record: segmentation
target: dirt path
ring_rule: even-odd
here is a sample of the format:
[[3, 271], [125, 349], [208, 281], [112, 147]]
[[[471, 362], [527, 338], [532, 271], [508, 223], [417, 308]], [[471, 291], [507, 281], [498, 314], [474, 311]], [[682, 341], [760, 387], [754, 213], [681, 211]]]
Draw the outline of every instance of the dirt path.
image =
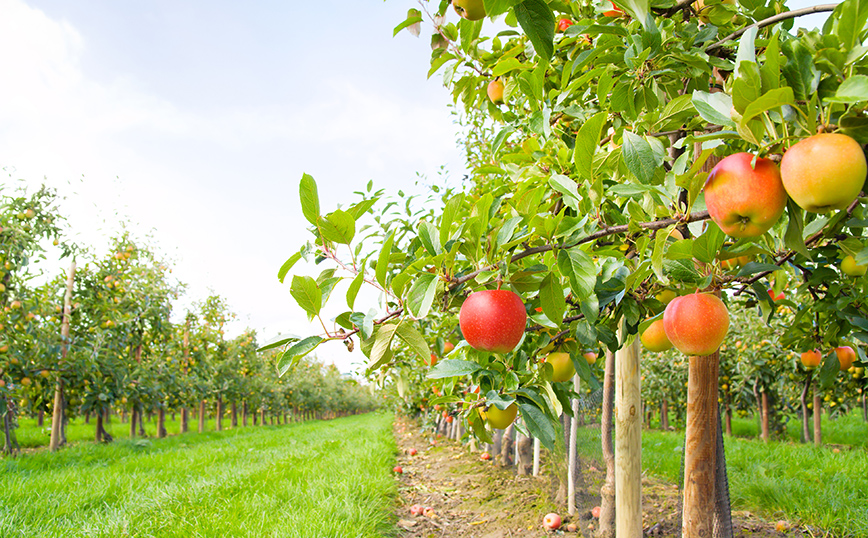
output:
[[[586, 491], [581, 497], [576, 515], [571, 518], [552, 500], [557, 485], [553, 483], [544, 460], [541, 467], [540, 477], [516, 476], [513, 468], [501, 468], [492, 461], [484, 461], [479, 453], [471, 453], [464, 445], [442, 438], [434, 440], [424, 435], [417, 423], [401, 418], [396, 421], [394, 430], [399, 449], [398, 464], [404, 472], [399, 476], [399, 505], [396, 511], [401, 538], [515, 538], [553, 536], [594, 536], [597, 520], [592, 517], [591, 509], [599, 504], [598, 493], [604, 479], [604, 471], [593, 463], [584, 465], [583, 479]], [[643, 481], [643, 525], [645, 536], [680, 537], [680, 493], [677, 487], [647, 476]], [[794, 528], [778, 531], [775, 522], [765, 521], [747, 512], [732, 512], [734, 536], [758, 538], [810, 536]], [[542, 527], [543, 516], [551, 512], [559, 513], [565, 519], [560, 531], [549, 531]], [[565, 531], [568, 523], [576, 524], [578, 530], [574, 533]], [[426, 512], [414, 516], [410, 510], [415, 505]]]

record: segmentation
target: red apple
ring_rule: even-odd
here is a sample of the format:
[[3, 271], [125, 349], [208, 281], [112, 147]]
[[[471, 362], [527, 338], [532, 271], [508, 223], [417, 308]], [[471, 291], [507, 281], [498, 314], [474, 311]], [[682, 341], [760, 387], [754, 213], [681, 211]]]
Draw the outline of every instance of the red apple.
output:
[[815, 349], [801, 353], [801, 361], [805, 368], [809, 369], [813, 369], [817, 368], [820, 364], [822, 360], [822, 355], [819, 351]]
[[673, 344], [666, 335], [663, 319], [661, 318], [651, 323], [642, 334], [640, 337], [641, 342], [646, 349], [653, 352], [660, 352], [665, 351], [671, 348]]
[[708, 293], [701, 293], [697, 292], [679, 297], [671, 301], [664, 311], [663, 318], [665, 333], [673, 346], [683, 353], [690, 356], [707, 356], [715, 352], [723, 341], [728, 331], [729, 325], [729, 315], [726, 307], [720, 298]]
[[596, 506], [592, 508], [591, 513], [593, 518], [599, 519], [601, 514], [601, 508], [600, 506]]
[[836, 355], [839, 361], [840, 371], [847, 371], [855, 361], [856, 357], [856, 354], [852, 347], [848, 346], [843, 346], [835, 348]]
[[572, 523], [567, 524], [566, 529], [569, 532], [574, 533], [578, 531], [578, 527], [576, 524], [571, 522]]
[[527, 316], [523, 302], [517, 294], [508, 290], [486, 290], [473, 293], [463, 303], [459, 313], [459, 322], [462, 333], [469, 344], [476, 349], [489, 352], [502, 353], [510, 352], [516, 347], [523, 337]]
[[549, 354], [546, 359], [546, 362], [552, 365], [553, 371], [552, 381], [557, 382], [562, 382], [570, 380], [575, 374], [575, 369], [569, 353], [561, 352], [555, 352]]
[[573, 22], [568, 18], [562, 18], [558, 20], [557, 26], [557, 30], [560, 32], [564, 32], [568, 28], [573, 25]]
[[856, 199], [864, 184], [868, 167], [862, 147], [853, 139], [847, 135], [826, 133], [812, 136], [801, 141], [789, 148], [784, 155], [781, 162], [781, 172], [784, 188], [795, 203], [807, 211], [812, 212], [824, 213], [834, 209], [844, 209]]
[[455, 347], [453, 343], [448, 341], [444, 343], [444, 354], [447, 354], [453, 351]]
[[737, 238], [756, 237], [762, 235], [778, 221], [786, 207], [787, 197], [777, 165], [772, 160], [757, 158], [754, 168], [750, 167], [755, 156], [748, 153], [738, 153], [729, 156], [720, 161], [710, 173], [704, 187], [706, 205], [711, 217], [726, 234]]
[[597, 359], [597, 353], [589, 351], [584, 353], [583, 352], [583, 356], [586, 360], [589, 365], [594, 365]]
[[393, 468], [393, 472], [396, 474], [402, 474], [403, 472], [403, 470], [401, 466], [396, 466]]
[[424, 510], [424, 509], [423, 505], [415, 504], [410, 507], [410, 511], [411, 515], [416, 516], [418, 516], [422, 514]]
[[487, 461], [491, 460], [491, 454], [488, 452], [484, 452], [480, 455], [480, 459], [484, 461]]
[[413, 448], [410, 448], [408, 452], [410, 456], [415, 456], [417, 453], [417, 449]]
[[554, 513], [550, 513], [543, 517], [543, 527], [550, 530], [556, 530], [561, 527], [562, 519], [558, 514]]

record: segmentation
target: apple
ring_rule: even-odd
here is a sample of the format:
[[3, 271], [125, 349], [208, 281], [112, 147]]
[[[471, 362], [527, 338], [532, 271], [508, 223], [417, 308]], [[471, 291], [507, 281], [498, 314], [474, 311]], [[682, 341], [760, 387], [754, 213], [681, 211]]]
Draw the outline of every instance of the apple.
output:
[[750, 255], [745, 255], [726, 259], [720, 261], [720, 265], [726, 270], [732, 270], [740, 268], [750, 262]]
[[602, 13], [606, 17], [620, 17], [624, 15], [624, 11], [612, 2], [608, 2], [612, 5], [612, 9]]
[[454, 417], [451, 415], [449, 415], [445, 417], [447, 423], [451, 423], [454, 421]]
[[432, 518], [436, 515], [435, 514], [434, 510], [430, 507], [425, 507], [423, 510], [423, 514], [425, 517]]
[[550, 530], [556, 530], [560, 528], [562, 521], [561, 517], [555, 513], [550, 513], [545, 515], [543, 519], [543, 527]]
[[44, 378], [48, 378], [50, 376], [50, 372], [47, 370], [43, 370], [40, 372], [40, 376]]
[[491, 454], [488, 452], [484, 452], [480, 455], [480, 459], [484, 461], [487, 461], [491, 460]]
[[431, 353], [430, 356], [430, 366], [435, 366], [438, 360], [438, 357], [433, 353]]
[[725, 158], [716, 165], [709, 175], [704, 186], [706, 206], [712, 219], [727, 235], [738, 238], [760, 237], [779, 220], [786, 206], [787, 194], [782, 183], [781, 174], [776, 164], [768, 159], [757, 158], [755, 166], [751, 167], [754, 156], [748, 153], [736, 153]]
[[423, 505], [415, 504], [410, 507], [410, 511], [411, 515], [416, 516], [422, 515], [424, 509]]
[[850, 205], [858, 196], [864, 184], [868, 167], [863, 151], [859, 143], [847, 135], [832, 133], [825, 133], [812, 136], [802, 140], [789, 148], [784, 155], [781, 162], [781, 174], [784, 187], [789, 195], [797, 205], [810, 212], [824, 213], [834, 209], [843, 209]]
[[697, 293], [678, 297], [667, 305], [663, 317], [665, 333], [673, 346], [683, 353], [690, 356], [707, 356], [715, 352], [723, 341], [728, 331], [729, 325], [729, 315], [726, 307], [721, 299], [710, 293]]
[[847, 371], [852, 365], [855, 362], [856, 354], [852, 347], [848, 346], [841, 346], [834, 349], [839, 362], [840, 371]]
[[665, 305], [668, 305], [673, 299], [677, 297], [677, 293], [673, 290], [669, 289], [665, 289], [659, 293], [655, 297], [656, 299]]
[[518, 295], [508, 290], [483, 290], [471, 294], [462, 304], [459, 314], [459, 324], [464, 337], [471, 346], [478, 350], [499, 353], [506, 353], [513, 350], [523, 338], [527, 317], [524, 304]]
[[584, 353], [583, 352], [583, 356], [586, 360], [589, 365], [594, 365], [597, 359], [597, 354], [594, 352], [589, 351]]
[[663, 317], [651, 323], [642, 334], [640, 337], [641, 342], [646, 349], [653, 352], [661, 352], [670, 349], [673, 345], [667, 336], [664, 327]]
[[809, 369], [809, 370], [817, 368], [820, 364], [822, 360], [822, 354], [817, 349], [808, 351], [802, 353], [800, 359], [805, 368]]
[[768, 293], [773, 302], [777, 302], [784, 299], [785, 297], [784, 293], [780, 292], [776, 294], [773, 289], [767, 289]]
[[410, 456], [415, 456], [417, 453], [417, 449], [413, 448], [410, 448], [408, 452]]
[[848, 255], [840, 262], [840, 269], [845, 274], [852, 277], [860, 277], [865, 275], [868, 270], [868, 266], [856, 264], [855, 257]]
[[789, 523], [784, 520], [780, 520], [776, 522], [775, 526], [775, 530], [778, 532], [787, 532], [791, 527]]
[[444, 343], [444, 354], [447, 354], [453, 351], [455, 347], [453, 343], [448, 341]]
[[452, 4], [456, 12], [463, 18], [474, 21], [483, 19], [486, 15], [483, 0], [453, 0]]
[[592, 508], [591, 513], [592, 517], [598, 519], [600, 518], [601, 512], [602, 511], [600, 506], [596, 506]]
[[548, 355], [546, 362], [552, 365], [553, 369], [552, 381], [557, 382], [563, 382], [572, 379], [576, 372], [569, 353], [561, 352], [553, 352]]
[[693, 5], [695, 8], [699, 19], [703, 22], [707, 24], [712, 22], [716, 24], [719, 24], [727, 22], [727, 20], [731, 20], [734, 16], [730, 17], [727, 13], [723, 20], [718, 20], [719, 18], [715, 12], [716, 11], [715, 6], [720, 4], [735, 5], [737, 1], [733, 0], [722, 0], [719, 4], [715, 4], [707, 6], [703, 0], [697, 0]]
[[517, 415], [518, 410], [517, 405], [514, 403], [509, 405], [506, 410], [500, 410], [497, 406], [493, 405], [488, 406], [485, 411], [480, 411], [480, 413], [485, 420], [490, 424], [492, 428], [499, 429], [505, 429], [513, 423]]
[[567, 524], [566, 528], [568, 532], [574, 533], [578, 531], [578, 526], [574, 523], [571, 523]]
[[0, 379], [0, 388], [4, 388], [6, 384], [6, 382], [4, 380]]
[[492, 103], [496, 105], [504, 104], [504, 93], [505, 87], [504, 83], [499, 79], [501, 78], [497, 78], [491, 81], [490, 81], [487, 87], [487, 94]]
[[573, 25], [573, 23], [571, 19], [567, 18], [562, 18], [558, 20], [557, 26], [557, 30], [560, 32], [565, 32], [567, 28], [568, 28]]
[[21, 379], [20, 383], [25, 386], [30, 386], [32, 383], [31, 379], [29, 377], [25, 377]]
[[403, 470], [401, 466], [395, 466], [393, 469], [393, 473], [398, 474], [402, 474], [403, 472]]

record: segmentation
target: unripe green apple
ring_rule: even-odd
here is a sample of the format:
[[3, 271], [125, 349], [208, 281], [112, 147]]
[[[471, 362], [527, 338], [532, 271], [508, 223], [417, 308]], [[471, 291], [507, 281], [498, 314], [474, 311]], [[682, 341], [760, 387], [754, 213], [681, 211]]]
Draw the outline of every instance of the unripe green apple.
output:
[[756, 237], [763, 234], [777, 222], [786, 207], [787, 197], [777, 165], [772, 160], [757, 158], [754, 168], [750, 167], [755, 156], [748, 153], [738, 153], [729, 156], [720, 161], [710, 173], [704, 187], [706, 205], [711, 217], [726, 234], [738, 238]]
[[488, 406], [485, 411], [480, 411], [481, 416], [490, 424], [492, 428], [499, 429], [505, 429], [513, 423], [517, 415], [518, 410], [517, 405], [514, 403], [509, 405], [506, 410], [502, 410], [493, 405]]
[[665, 289], [655, 296], [656, 299], [665, 305], [668, 305], [673, 299], [677, 297], [677, 293], [673, 290], [669, 289]]
[[810, 212], [824, 213], [834, 209], [845, 209], [857, 198], [865, 182], [868, 169], [864, 153], [858, 142], [846, 135], [834, 133], [823, 133], [802, 140], [787, 150], [781, 162], [781, 174], [784, 187], [789, 195], [797, 205]]
[[493, 80], [488, 84], [487, 89], [487, 94], [492, 103], [496, 105], [503, 104], [504, 102], [504, 94], [505, 86], [503, 82], [498, 78]]
[[456, 12], [463, 18], [474, 21], [483, 19], [486, 15], [486, 13], [483, 0], [453, 0], [452, 4]]
[[545, 361], [550, 364], [551, 364], [554, 371], [551, 381], [562, 382], [572, 379], [576, 372], [569, 353], [563, 352], [555, 352], [549, 354]]
[[640, 338], [641, 342], [646, 349], [653, 352], [661, 352], [670, 349], [673, 345], [666, 335], [662, 317], [651, 323], [642, 334]]
[[848, 255], [841, 261], [840, 268], [843, 273], [852, 277], [860, 277], [865, 275], [868, 270], [868, 266], [857, 264], [854, 257], [850, 255]]
[[679, 351], [690, 356], [705, 356], [713, 354], [724, 340], [729, 328], [729, 315], [726, 307], [720, 298], [708, 293], [697, 293], [699, 292], [675, 298], [665, 309], [663, 319], [666, 336]]

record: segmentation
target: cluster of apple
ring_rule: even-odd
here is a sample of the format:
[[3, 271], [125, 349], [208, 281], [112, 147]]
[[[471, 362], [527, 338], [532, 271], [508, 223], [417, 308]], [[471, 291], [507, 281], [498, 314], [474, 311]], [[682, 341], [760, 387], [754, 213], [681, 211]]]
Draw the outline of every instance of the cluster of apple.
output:
[[425, 506], [418, 504], [413, 504], [409, 510], [412, 516], [416, 517], [422, 515], [426, 517], [433, 518], [435, 514], [433, 508]]
[[[834, 349], [839, 362], [839, 370], [843, 372], [851, 369], [856, 359], [856, 354], [852, 347], [848, 346], [839, 346]], [[819, 350], [815, 349], [801, 353], [800, 360], [806, 369], [812, 370], [818, 367], [822, 361], [823, 354]]]
[[724, 303], [716, 296], [710, 293], [702, 293], [698, 292], [678, 297], [673, 294], [663, 298], [666, 306], [662, 317], [652, 322], [640, 335], [640, 340], [647, 350], [656, 352], [665, 351], [673, 347], [690, 356], [705, 356], [714, 353], [721, 345], [729, 329], [729, 313]]

